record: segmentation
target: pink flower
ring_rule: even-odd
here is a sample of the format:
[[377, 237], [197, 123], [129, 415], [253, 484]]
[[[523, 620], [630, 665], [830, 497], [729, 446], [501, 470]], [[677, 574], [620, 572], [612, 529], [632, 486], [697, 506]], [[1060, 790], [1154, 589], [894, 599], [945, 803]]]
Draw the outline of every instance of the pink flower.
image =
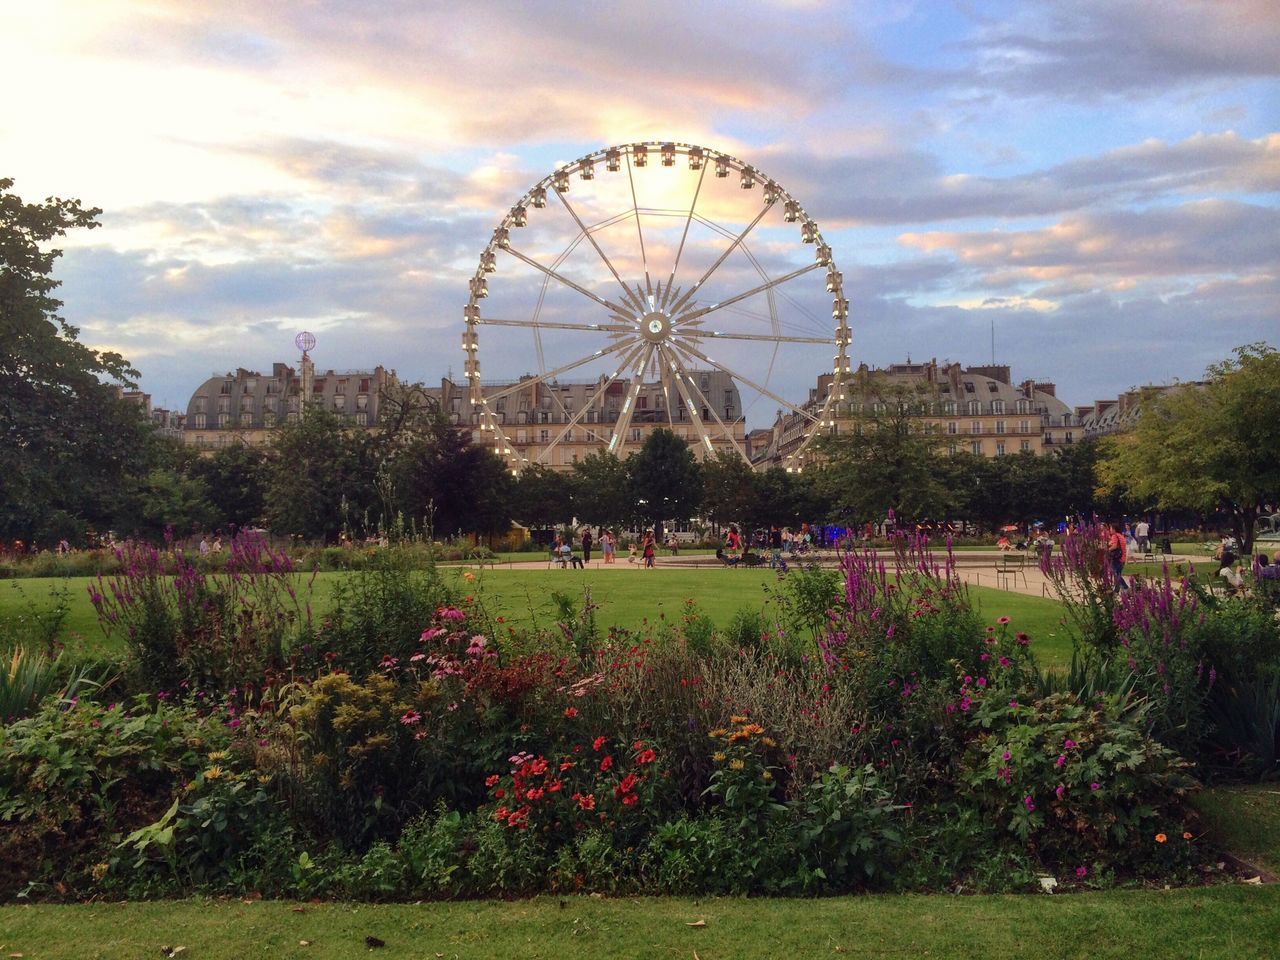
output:
[[1100, 789], [1100, 784], [1096, 782], [1092, 782], [1090, 786], [1091, 791], [1096, 791]]
[[1011, 753], [1007, 750], [1002, 753], [1002, 758], [1005, 762], [1011, 760]]
[[1055, 763], [1055, 767], [1061, 768], [1065, 764], [1066, 758], [1064, 754], [1060, 754], [1057, 759]]
[[1083, 878], [1087, 875], [1088, 871], [1085, 866], [1078, 866], [1075, 871], [1078, 878]]
[[465, 619], [465, 613], [452, 606], [437, 608], [436, 614], [439, 618], [445, 620], [460, 621]]
[[415, 710], [408, 710], [400, 719], [400, 723], [406, 725], [413, 725], [419, 723], [421, 719], [421, 715]]
[[1026, 795], [1023, 800], [1024, 805], [1029, 812], [1034, 811], [1035, 809], [1035, 804], [1031, 795]]
[[1058, 799], [1062, 799], [1064, 796], [1066, 791], [1064, 785], [1060, 784], [1055, 788], [1055, 793]]
[[1000, 625], [1006, 625], [1010, 622], [1010, 618], [1007, 616], [1002, 616], [997, 619], [996, 623]]
[[1076, 742], [1069, 738], [1064, 740], [1064, 749], [1068, 750], [1076, 747], [1077, 746]]
[[999, 665], [1006, 668], [1011, 665], [1011, 660], [1005, 656], [1001, 656], [998, 660]]
[[420, 641], [424, 643], [429, 642], [441, 634], [445, 633], [445, 629], [438, 627], [433, 627], [426, 630], [421, 634]]

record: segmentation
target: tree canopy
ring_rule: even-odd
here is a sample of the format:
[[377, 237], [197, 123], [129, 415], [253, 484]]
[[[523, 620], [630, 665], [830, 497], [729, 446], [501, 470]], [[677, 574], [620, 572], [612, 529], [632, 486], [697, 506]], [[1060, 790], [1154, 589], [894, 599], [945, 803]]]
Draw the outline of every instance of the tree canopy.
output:
[[688, 521], [701, 504], [702, 486], [700, 469], [686, 441], [667, 428], [659, 428], [649, 434], [640, 450], [628, 459], [632, 492], [638, 516], [654, 528], [660, 538], [663, 520]]
[[1147, 390], [1141, 397], [1141, 413], [1134, 431], [1109, 439], [1098, 470], [1103, 489], [1161, 509], [1191, 509], [1204, 512], [1224, 512], [1231, 518], [1232, 530], [1245, 552], [1252, 548], [1254, 522], [1265, 505], [1275, 503], [1280, 494], [1280, 351], [1260, 342], [1235, 349], [1235, 357], [1208, 367], [1205, 383], [1166, 391]]

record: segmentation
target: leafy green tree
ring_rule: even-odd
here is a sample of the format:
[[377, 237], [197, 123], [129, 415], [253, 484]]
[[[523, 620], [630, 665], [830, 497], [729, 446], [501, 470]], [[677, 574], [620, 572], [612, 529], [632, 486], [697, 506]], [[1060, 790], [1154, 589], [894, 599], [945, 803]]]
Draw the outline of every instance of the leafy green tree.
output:
[[1185, 508], [1207, 512], [1221, 511], [1229, 516], [1233, 532], [1246, 555], [1252, 550], [1254, 524], [1262, 508], [1280, 497], [1280, 351], [1260, 342], [1235, 349], [1235, 358], [1209, 366], [1203, 386], [1191, 385], [1167, 392], [1147, 391], [1142, 398], [1141, 416], [1132, 432], [1109, 439], [1098, 467], [1103, 490], [1126, 493], [1131, 499], [1165, 509]]
[[736, 523], [747, 523], [747, 516], [751, 512], [756, 495], [754, 471], [741, 457], [730, 451], [721, 450], [701, 464], [703, 480], [703, 515], [714, 524], [721, 527]]
[[268, 473], [267, 455], [264, 450], [244, 444], [231, 444], [220, 448], [210, 456], [196, 458], [187, 469], [186, 474], [203, 485], [214, 516], [211, 525], [243, 528], [257, 525], [262, 522], [265, 512], [265, 495]]
[[574, 502], [579, 519], [590, 525], [620, 529], [630, 527], [635, 517], [635, 502], [631, 489], [628, 465], [611, 452], [603, 450], [582, 458], [573, 465], [572, 477]]
[[570, 523], [574, 517], [575, 495], [575, 486], [571, 477], [540, 464], [532, 464], [522, 470], [514, 485], [511, 510], [516, 520], [532, 528], [544, 528]]
[[362, 524], [373, 504], [373, 468], [369, 435], [364, 432], [350, 429], [345, 420], [319, 407], [311, 407], [297, 421], [280, 427], [273, 438], [273, 459], [267, 472], [265, 507], [271, 530], [310, 539], [336, 540], [344, 524]]
[[822, 439], [818, 448], [828, 458], [817, 481], [824, 497], [829, 500], [838, 518], [853, 524], [884, 518], [891, 508], [900, 522], [937, 518], [949, 513], [953, 499], [942, 477], [942, 436], [923, 427], [918, 415], [923, 399], [912, 390], [886, 385], [868, 390], [863, 412], [854, 418], [852, 432]]
[[663, 520], [688, 521], [701, 504], [703, 489], [700, 469], [687, 442], [668, 429], [659, 428], [648, 435], [641, 449], [627, 460], [631, 489], [635, 498], [638, 516], [653, 528], [660, 543], [662, 538], [662, 524]]
[[128, 478], [114, 516], [114, 528], [117, 535], [156, 541], [169, 532], [180, 539], [217, 525], [219, 516], [209, 497], [209, 490], [202, 479], [187, 477], [168, 467], [155, 467], [144, 476]]
[[136, 373], [118, 353], [94, 351], [77, 341], [78, 331], [58, 314], [62, 302], [53, 295], [60, 283], [51, 274], [61, 251], [45, 246], [71, 229], [94, 229], [100, 210], [83, 208], [79, 201], [50, 198], [42, 203], [26, 203], [11, 191], [13, 180], [0, 177], [0, 537], [42, 541], [82, 535], [87, 527], [108, 528], [122, 484], [139, 473], [151, 429], [138, 407], [122, 399], [114, 384], [132, 385]]

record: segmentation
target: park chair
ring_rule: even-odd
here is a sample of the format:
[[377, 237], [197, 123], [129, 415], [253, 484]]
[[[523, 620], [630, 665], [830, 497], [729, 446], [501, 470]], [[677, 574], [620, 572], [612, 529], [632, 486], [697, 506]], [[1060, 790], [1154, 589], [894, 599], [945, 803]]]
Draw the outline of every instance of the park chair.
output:
[[[997, 585], [1012, 583], [1016, 583], [1017, 578], [1021, 576], [1024, 586], [1029, 586], [1025, 571], [1027, 557], [1020, 553], [1011, 553], [999, 557], [995, 562]], [[1003, 588], [1008, 589], [1007, 585]]]

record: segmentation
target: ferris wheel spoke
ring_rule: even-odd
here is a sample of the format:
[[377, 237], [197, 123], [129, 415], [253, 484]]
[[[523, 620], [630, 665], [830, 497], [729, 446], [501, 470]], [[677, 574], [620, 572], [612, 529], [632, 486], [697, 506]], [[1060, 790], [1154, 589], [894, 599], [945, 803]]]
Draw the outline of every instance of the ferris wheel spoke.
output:
[[682, 315], [676, 320], [685, 322], [702, 317], [731, 305], [788, 282], [823, 266], [820, 262], [814, 262], [777, 278], [771, 279], [766, 282], [732, 297]]
[[690, 344], [680, 341], [672, 341], [677, 349], [720, 370], [736, 380], [749, 386], [759, 393], [772, 399], [787, 409], [813, 422], [817, 422], [819, 418], [810, 412], [794, 404], [745, 376], [714, 360]]
[[731, 332], [702, 330], [690, 327], [680, 326], [675, 328], [675, 334], [682, 337], [697, 338], [703, 338], [713, 340], [758, 341], [774, 343], [788, 343], [830, 345], [834, 343], [834, 337], [821, 338], [763, 334], [751, 334]]
[[645, 277], [646, 294], [652, 294], [653, 290], [649, 272], [641, 222], [640, 209], [637, 202], [631, 154], [629, 149], [626, 154], [627, 160], [627, 171], [636, 223], [639, 245]]
[[633, 338], [619, 341], [609, 346], [596, 351], [589, 355], [546, 372], [519, 381], [503, 390], [485, 396], [483, 401], [486, 405], [494, 401], [513, 395], [534, 384], [544, 382], [605, 356], [615, 353], [636, 342]]
[[748, 235], [771, 208], [772, 204], [766, 204], [744, 230], [736, 236], [730, 245], [704, 273], [695, 284], [688, 289], [671, 308], [672, 313], [681, 309], [734, 251], [739, 247]]
[[576, 414], [570, 417], [565, 425], [557, 435], [543, 450], [538, 458], [538, 462], [543, 462], [553, 448], [559, 444], [582, 419], [601, 399], [609, 386], [615, 382], [626, 368], [634, 361], [644, 348], [644, 344], [637, 344], [634, 348], [622, 361], [612, 374], [604, 378], [596, 390]]
[[[631, 298], [631, 291], [621, 277], [590, 231], [562, 192], [555, 191], [556, 196], [582, 232], [585, 237], [595, 250], [604, 264], [627, 295]], [[633, 303], [634, 307], [644, 312], [643, 305], [637, 301]]]
[[550, 329], [569, 330], [596, 333], [634, 333], [635, 329], [633, 325], [613, 324], [579, 324], [556, 321], [503, 319], [499, 318], [482, 317], [477, 320], [478, 324], [488, 325], [540, 329]]
[[614, 313], [621, 315], [628, 315], [632, 312], [614, 303], [604, 299], [589, 290], [570, 280], [558, 272], [542, 264], [511, 247], [506, 247], [505, 251], [530, 266], [536, 269], [565, 286], [578, 292]]
[[664, 308], [671, 296], [683, 251], [694, 215], [701, 188], [708, 166], [704, 164], [701, 169], [680, 241], [662, 300]]
[[697, 404], [691, 393], [695, 393], [720, 428], [722, 434], [747, 465], [751, 465], [750, 460], [742, 446], [737, 442], [732, 430], [720, 417], [709, 399], [696, 384], [691, 373], [684, 368], [675, 349], [667, 348], [667, 353], [677, 388], [691, 412], [691, 417], [709, 455], [715, 452], [714, 442], [702, 418], [696, 415]]
[[640, 362], [636, 365], [632, 381], [618, 419], [615, 423], [614, 431], [609, 446], [610, 452], [616, 455], [625, 442], [625, 434], [630, 425], [639, 395], [643, 386], [645, 371], [652, 356], [654, 345], [645, 343]]
[[669, 347], [665, 350], [671, 367], [672, 380], [689, 414], [690, 421], [709, 454], [714, 448], [711, 438], [699, 413], [699, 407], [689, 390], [689, 385], [685, 383], [686, 372], [679, 360], [678, 354]]

